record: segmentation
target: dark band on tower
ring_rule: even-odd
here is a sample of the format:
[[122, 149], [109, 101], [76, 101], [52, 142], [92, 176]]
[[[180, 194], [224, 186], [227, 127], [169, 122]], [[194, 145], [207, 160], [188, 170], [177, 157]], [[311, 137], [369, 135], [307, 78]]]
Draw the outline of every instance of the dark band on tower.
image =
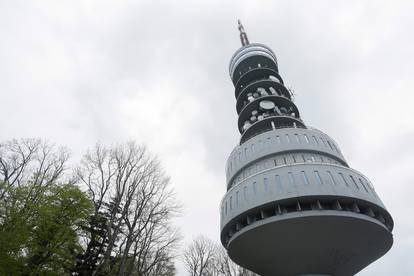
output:
[[238, 24], [242, 46], [233, 56], [230, 66], [230, 75], [235, 86], [235, 95], [237, 102], [236, 109], [239, 116], [238, 123], [238, 128], [242, 136], [240, 143], [242, 143], [254, 136], [263, 132], [280, 128], [291, 127], [306, 128], [300, 117], [299, 110], [293, 102], [291, 97], [291, 93], [284, 85], [283, 80], [279, 74], [276, 56], [271, 49], [264, 45], [255, 43], [250, 44], [243, 26], [239, 19]]

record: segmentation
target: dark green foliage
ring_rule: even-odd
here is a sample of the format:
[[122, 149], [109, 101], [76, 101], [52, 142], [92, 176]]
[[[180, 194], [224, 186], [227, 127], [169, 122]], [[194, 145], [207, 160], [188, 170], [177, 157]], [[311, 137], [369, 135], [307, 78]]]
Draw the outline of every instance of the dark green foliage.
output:
[[89, 239], [86, 250], [82, 253], [77, 256], [77, 264], [75, 272], [79, 275], [90, 275], [94, 272], [101, 260], [107, 246], [108, 242], [107, 232], [108, 216], [107, 214], [100, 212], [90, 216], [88, 219], [88, 223], [83, 229]]
[[[76, 262], [76, 258], [83, 250], [78, 237], [81, 233], [93, 208], [92, 203], [79, 188], [71, 184], [60, 185], [56, 184], [51, 184], [45, 187], [29, 184], [22, 187], [9, 188], [8, 195], [0, 204], [0, 274], [4, 275], [27, 274], [60, 275], [70, 274], [73, 270]], [[35, 194], [36, 197], [30, 196]]]

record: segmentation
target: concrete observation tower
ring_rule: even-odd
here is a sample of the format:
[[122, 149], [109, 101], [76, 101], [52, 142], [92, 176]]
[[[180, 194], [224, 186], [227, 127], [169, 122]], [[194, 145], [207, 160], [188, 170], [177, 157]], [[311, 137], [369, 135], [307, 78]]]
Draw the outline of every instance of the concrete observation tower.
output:
[[238, 115], [238, 128], [241, 134], [240, 142], [229, 156], [226, 167], [227, 191], [221, 203], [221, 241], [233, 261], [250, 270], [264, 276], [286, 276], [309, 275], [349, 276], [357, 273], [382, 256], [391, 248], [393, 241], [393, 220], [367, 177], [349, 166], [335, 141], [325, 133], [305, 125], [288, 89], [279, 73], [276, 55], [268, 46], [255, 43], [250, 44], [243, 27], [239, 21], [240, 36], [242, 45], [231, 58], [229, 69], [231, 78], [235, 87], [236, 108]]

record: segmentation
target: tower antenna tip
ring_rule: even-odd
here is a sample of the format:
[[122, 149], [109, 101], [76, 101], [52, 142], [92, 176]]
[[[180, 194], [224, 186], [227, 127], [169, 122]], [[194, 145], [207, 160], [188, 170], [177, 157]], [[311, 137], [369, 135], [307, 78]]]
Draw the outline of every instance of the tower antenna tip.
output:
[[239, 18], [238, 21], [238, 28], [240, 32], [240, 38], [242, 45], [242, 46], [246, 46], [246, 45], [250, 44], [246, 33], [242, 24]]

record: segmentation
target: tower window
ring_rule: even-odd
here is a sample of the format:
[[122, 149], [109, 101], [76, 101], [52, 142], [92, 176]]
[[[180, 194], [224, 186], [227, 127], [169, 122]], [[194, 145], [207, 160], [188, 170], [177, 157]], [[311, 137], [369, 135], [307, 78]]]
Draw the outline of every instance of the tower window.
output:
[[303, 178], [303, 182], [304, 180], [305, 185], [309, 185], [309, 182], [307, 177], [305, 171], [301, 171], [301, 173]]
[[324, 185], [323, 184], [322, 180], [318, 171], [314, 171], [315, 177], [320, 185]]
[[336, 185], [336, 183], [333, 177], [333, 176], [330, 171], [327, 171], [328, 174], [332, 183], [332, 184]]
[[326, 146], [326, 144], [322, 137], [320, 137], [320, 139], [324, 146]]
[[327, 140], [327, 142], [331, 150], [333, 150], [333, 148], [329, 140]]
[[264, 188], [265, 192], [268, 192], [269, 191], [268, 182], [268, 178], [264, 178]]
[[360, 177], [359, 180], [359, 181], [363, 187], [366, 192], [369, 193], [369, 192], [365, 185], [361, 179]]
[[294, 185], [295, 183], [294, 177], [292, 172], [288, 172], [289, 180], [291, 185]]
[[253, 189], [255, 196], [257, 193], [257, 183], [255, 182], [253, 182]]
[[244, 186], [243, 191], [244, 200], [247, 201], [247, 186]]
[[276, 138], [277, 143], [280, 144], [281, 144], [281, 140], [279, 135], [277, 135]]
[[319, 144], [317, 138], [314, 136], [312, 136], [314, 140], [316, 145], [318, 145]]
[[374, 196], [375, 194], [375, 190], [371, 183], [370, 183], [368, 179], [366, 183], [367, 184], [371, 191], [374, 192]]
[[353, 176], [351, 174], [350, 177], [355, 186], [358, 190], [360, 189], [355, 180]]
[[276, 187], [276, 191], [278, 190], [282, 190], [282, 183], [281, 179], [279, 175], [275, 175], [275, 181]]
[[305, 134], [304, 133], [304, 137], [307, 144], [311, 143], [310, 142], [307, 135]]
[[286, 137], [287, 143], [290, 143], [290, 138], [288, 134], [286, 134]]
[[342, 173], [341, 172], [337, 173], [340, 175], [342, 179], [345, 184], [345, 185], [349, 187], [349, 185], [346, 180]]
[[295, 134], [296, 139], [298, 143], [300, 143], [300, 139], [298, 134]]

